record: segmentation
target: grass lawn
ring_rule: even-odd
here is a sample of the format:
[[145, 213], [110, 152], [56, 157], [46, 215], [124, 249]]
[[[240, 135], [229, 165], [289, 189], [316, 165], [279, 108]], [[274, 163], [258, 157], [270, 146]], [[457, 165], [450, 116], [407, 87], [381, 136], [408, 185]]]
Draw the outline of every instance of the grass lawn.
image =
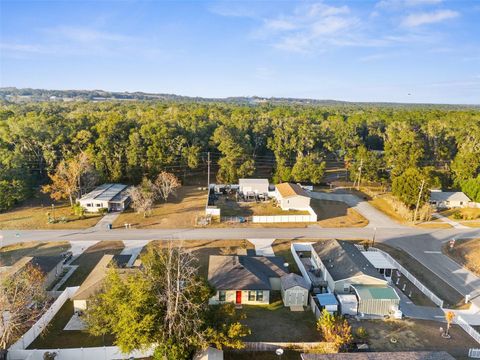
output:
[[234, 216], [245, 217], [253, 216], [284, 215], [309, 215], [308, 211], [287, 210], [283, 210], [279, 207], [274, 205], [274, 201], [260, 202], [237, 202], [233, 197], [229, 198], [223, 195], [215, 204], [221, 209], [221, 216], [224, 217]]
[[41, 256], [58, 255], [70, 249], [70, 243], [65, 241], [66, 242], [30, 242], [22, 243], [6, 246], [0, 248], [0, 266], [10, 266], [20, 259], [25, 256]]
[[243, 340], [248, 341], [261, 341], [284, 342], [310, 342], [321, 341], [321, 337], [316, 328], [316, 320], [314, 315], [308, 308], [303, 312], [292, 312], [289, 308], [284, 307], [279, 292], [272, 292], [269, 305], [262, 306], [248, 305], [243, 305], [243, 310], [246, 315], [246, 319], [242, 320], [251, 330], [252, 333]]
[[250, 360], [301, 360], [300, 352], [289, 350], [285, 350], [284, 354], [280, 357], [276, 355], [274, 351], [262, 351], [258, 352], [248, 351], [249, 352], [243, 351], [224, 351], [224, 360], [243, 360], [247, 358]]
[[346, 204], [342, 202], [325, 200], [311, 199], [311, 206], [317, 215], [318, 219], [318, 224], [323, 227], [363, 227], [369, 224], [367, 219], [366, 219]]
[[[199, 274], [207, 279], [208, 273], [208, 263], [210, 255], [221, 255], [244, 254], [249, 250], [254, 251], [254, 246], [248, 240], [190, 240], [182, 242], [182, 246], [192, 252], [198, 258]], [[159, 248], [167, 247], [167, 242], [163, 241], [152, 241], [146, 246], [153, 246]]]
[[204, 214], [207, 197], [207, 192], [199, 189], [194, 186], [183, 186], [177, 192], [177, 197], [172, 196], [167, 203], [160, 203], [155, 205], [150, 215], [146, 218], [141, 214], [137, 214], [134, 210], [130, 209], [120, 214], [113, 224], [113, 228], [122, 228], [126, 222], [137, 228], [182, 228], [195, 226], [196, 216]]
[[63, 285], [61, 286], [59, 290], [63, 290], [67, 287], [80, 286], [89, 274], [105, 254], [119, 254], [124, 247], [123, 241], [101, 241], [85, 250], [79, 257], [72, 262], [72, 265], [78, 265], [78, 267]]
[[[81, 219], [77, 216], [73, 214], [69, 204], [65, 202], [54, 202], [45, 194], [40, 193], [33, 198], [25, 202], [21, 205], [9, 211], [0, 214], [0, 229], [55, 229], [82, 229], [94, 226], [102, 217], [98, 214], [86, 214], [84, 219]], [[48, 215], [49, 211], [57, 219], [63, 218], [67, 219], [65, 223], [60, 222], [52, 224], [48, 223]], [[55, 209], [53, 213], [51, 203], [55, 204]]]
[[478, 276], [480, 276], [480, 238], [478, 239], [471, 239], [457, 240], [453, 249], [449, 248], [448, 244], [445, 244], [442, 250], [444, 254], [450, 257], [458, 263], [465, 267], [474, 273]]
[[439, 277], [408, 254], [402, 250], [380, 243], [376, 243], [375, 246], [388, 253], [402, 265], [437, 296], [444, 300], [444, 307], [449, 308], [464, 308], [469, 306], [464, 304], [464, 297]]
[[67, 301], [62, 307], [52, 320], [46, 330], [41, 333], [27, 349], [46, 349], [69, 348], [89, 347], [110, 346], [112, 345], [114, 340], [113, 336], [98, 337], [90, 335], [85, 331], [64, 331], [63, 329], [71, 318], [74, 312], [72, 301]]
[[[364, 327], [367, 331], [369, 335], [369, 344], [372, 351], [445, 351], [456, 357], [466, 357], [468, 354], [468, 349], [478, 347], [478, 344], [458, 326], [454, 325], [450, 328], [451, 339], [445, 339], [440, 336], [439, 327], [445, 328], [446, 324], [432, 321], [416, 320], [360, 320], [362, 321], [350, 320], [353, 330], [359, 327]], [[392, 343], [391, 338], [395, 338], [396, 343]]]
[[[480, 227], [480, 208], [462, 208], [460, 209], [451, 209], [441, 212], [441, 214], [449, 218], [454, 221], [458, 222], [463, 225], [471, 227]], [[455, 214], [459, 214], [461, 217], [461, 219], [456, 218]]]

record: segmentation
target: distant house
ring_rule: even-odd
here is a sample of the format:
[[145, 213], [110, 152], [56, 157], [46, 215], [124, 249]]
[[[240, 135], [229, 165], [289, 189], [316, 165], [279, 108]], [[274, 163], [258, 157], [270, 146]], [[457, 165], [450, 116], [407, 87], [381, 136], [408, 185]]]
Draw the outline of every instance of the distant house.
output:
[[216, 291], [215, 295], [209, 300], [209, 304], [215, 304], [229, 302], [237, 304], [247, 304], [251, 305], [268, 304], [270, 299], [270, 291], [275, 290], [281, 290], [281, 277], [287, 274], [283, 258], [277, 257], [249, 256], [225, 256], [213, 255], [209, 257], [208, 276], [208, 280], [211, 285], [215, 287]]
[[284, 210], [307, 210], [310, 206], [310, 201], [311, 199], [307, 192], [300, 186], [296, 184], [288, 183], [282, 183], [275, 186], [275, 196], [280, 207]]
[[44, 287], [47, 288], [53, 284], [57, 278], [61, 275], [63, 271], [64, 261], [64, 256], [60, 255], [56, 256], [28, 256], [24, 257], [19, 260], [6, 270], [6, 272], [1, 275], [10, 276], [16, 276], [14, 275], [21, 271], [24, 271], [26, 266], [30, 265], [35, 267], [44, 274], [45, 278], [44, 283]]
[[88, 212], [97, 212], [101, 209], [106, 209], [109, 211], [122, 211], [126, 209], [130, 203], [131, 199], [127, 191], [129, 186], [121, 184], [103, 184], [83, 196], [78, 200], [81, 206]]
[[430, 203], [434, 208], [439, 209], [462, 208], [467, 206], [471, 201], [463, 192], [447, 192], [436, 190], [432, 190], [430, 193]]
[[376, 352], [354, 353], [321, 354], [311, 354], [301, 353], [301, 360], [386, 360], [384, 359], [393, 360], [452, 360], [456, 359], [446, 352], [444, 351], [405, 351], [403, 352]]
[[246, 179], [239, 179], [239, 192], [244, 194], [246, 195], [250, 193], [253, 193], [257, 195], [260, 194], [267, 194], [269, 191], [269, 183], [268, 179], [257, 179], [250, 178]]
[[303, 277], [293, 273], [290, 273], [281, 277], [281, 293], [283, 302], [285, 306], [306, 306], [308, 303], [308, 296], [310, 288], [309, 284]]
[[386, 315], [398, 310], [400, 299], [394, 289], [389, 286], [387, 281], [352, 242], [332, 239], [318, 241], [312, 245], [311, 260], [316, 267], [321, 270], [321, 275], [328, 285], [328, 289], [335, 294], [347, 294], [354, 293], [358, 299], [358, 311], [360, 314], [375, 315]]

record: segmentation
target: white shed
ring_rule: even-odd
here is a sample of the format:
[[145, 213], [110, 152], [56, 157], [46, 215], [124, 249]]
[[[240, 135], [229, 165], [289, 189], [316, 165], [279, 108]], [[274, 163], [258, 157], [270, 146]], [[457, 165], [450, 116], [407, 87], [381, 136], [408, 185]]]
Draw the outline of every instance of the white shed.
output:
[[303, 277], [293, 273], [290, 273], [281, 277], [281, 293], [283, 302], [285, 306], [306, 306], [308, 303], [308, 295], [310, 286], [307, 282]]
[[310, 201], [311, 199], [307, 192], [300, 186], [296, 184], [286, 183], [282, 183], [275, 186], [275, 196], [282, 210], [308, 210], [310, 207]]
[[239, 192], [245, 194], [251, 193], [260, 194], [267, 194], [269, 191], [269, 183], [268, 179], [258, 179], [250, 178], [248, 179], [239, 179]]
[[340, 304], [340, 310], [342, 315], [357, 315], [358, 309], [358, 301], [356, 295], [352, 294], [336, 294], [337, 298]]

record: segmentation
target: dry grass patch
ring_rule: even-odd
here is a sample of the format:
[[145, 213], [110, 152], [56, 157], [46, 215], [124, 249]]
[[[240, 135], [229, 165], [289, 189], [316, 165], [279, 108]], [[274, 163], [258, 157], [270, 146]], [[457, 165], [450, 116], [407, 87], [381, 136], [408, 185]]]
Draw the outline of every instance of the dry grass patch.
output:
[[311, 206], [317, 215], [317, 224], [323, 227], [364, 227], [368, 224], [368, 220], [351, 208], [346, 204], [342, 202], [325, 200], [311, 199]]
[[65, 241], [59, 242], [29, 242], [10, 245], [0, 248], [0, 266], [10, 266], [25, 256], [49, 256], [58, 255], [70, 249], [70, 243]]
[[178, 191], [176, 197], [172, 196], [167, 203], [156, 204], [150, 215], [146, 218], [141, 214], [137, 214], [134, 210], [130, 209], [120, 214], [113, 224], [113, 228], [122, 228], [126, 222], [137, 228], [183, 228], [195, 226], [197, 216], [204, 214], [207, 197], [207, 192], [203, 190], [199, 190], [194, 186], [183, 186]]
[[455, 261], [460, 264], [474, 273], [478, 276], [480, 276], [480, 238], [478, 239], [473, 239], [457, 240], [453, 249], [452, 249], [446, 244], [444, 245], [442, 250], [446, 255], [450, 257]]
[[277, 215], [309, 215], [308, 211], [290, 210], [282, 210], [280, 207], [276, 206], [273, 200], [262, 202], [237, 202], [234, 197], [221, 196], [215, 204], [217, 206], [221, 209], [221, 217], [237, 216], [241, 217]]
[[416, 224], [416, 227], [426, 229], [448, 229], [453, 227], [449, 224], [444, 222], [438, 221], [440, 222], [434, 222], [422, 223]]

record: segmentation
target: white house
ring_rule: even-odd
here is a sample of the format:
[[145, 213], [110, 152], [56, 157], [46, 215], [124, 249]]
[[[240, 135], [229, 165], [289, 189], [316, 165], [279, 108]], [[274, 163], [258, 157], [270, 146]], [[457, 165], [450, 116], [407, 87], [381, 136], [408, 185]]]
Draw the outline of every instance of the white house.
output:
[[275, 186], [275, 196], [282, 210], [308, 210], [310, 207], [310, 197], [306, 191], [300, 186], [296, 184], [288, 183], [282, 183]]
[[260, 194], [267, 194], [269, 191], [269, 183], [268, 179], [259, 179], [249, 178], [247, 179], [239, 179], [239, 192], [245, 194], [251, 193]]
[[122, 211], [127, 208], [131, 200], [127, 191], [129, 186], [121, 184], [104, 184], [99, 186], [92, 191], [86, 194], [79, 199], [80, 205], [88, 212], [97, 212], [101, 209], [106, 209], [109, 211]]
[[448, 208], [446, 209], [453, 208], [461, 208], [466, 207], [472, 201], [462, 192], [446, 192], [438, 190], [431, 190], [430, 195], [430, 203], [434, 208], [441, 209]]
[[293, 273], [290, 273], [281, 277], [281, 293], [283, 302], [285, 306], [307, 306], [308, 302], [308, 295], [310, 287], [309, 283], [301, 276]]

